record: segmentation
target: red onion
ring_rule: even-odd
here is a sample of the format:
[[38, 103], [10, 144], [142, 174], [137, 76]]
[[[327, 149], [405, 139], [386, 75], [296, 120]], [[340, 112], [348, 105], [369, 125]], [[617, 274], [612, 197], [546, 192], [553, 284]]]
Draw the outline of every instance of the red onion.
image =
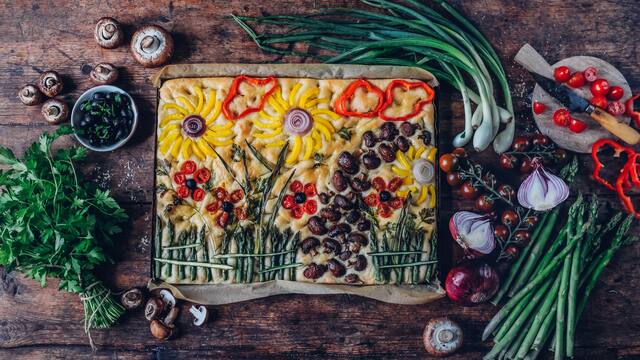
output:
[[467, 258], [477, 258], [491, 253], [495, 248], [496, 244], [493, 226], [489, 215], [481, 215], [467, 211], [457, 211], [451, 218], [449, 224], [450, 231], [454, 239], [464, 250]]
[[448, 296], [451, 300], [464, 306], [473, 306], [484, 302], [492, 298], [498, 290], [500, 281], [497, 273], [492, 267], [485, 263], [477, 262], [468, 262], [461, 265], [450, 270], [445, 281], [445, 288]]
[[548, 172], [539, 161], [534, 160], [533, 164], [534, 170], [523, 182], [520, 187], [517, 195], [518, 201], [523, 207], [539, 211], [544, 211], [552, 209], [567, 199], [569, 195], [569, 188], [565, 182], [560, 178]]
[[186, 134], [192, 138], [196, 138], [200, 136], [206, 131], [205, 122], [203, 118], [197, 115], [190, 115], [183, 120], [182, 127]]
[[306, 134], [311, 130], [313, 126], [312, 117], [306, 110], [298, 108], [294, 108], [285, 113], [284, 123], [284, 127], [287, 133], [293, 135], [297, 135], [302, 136]]

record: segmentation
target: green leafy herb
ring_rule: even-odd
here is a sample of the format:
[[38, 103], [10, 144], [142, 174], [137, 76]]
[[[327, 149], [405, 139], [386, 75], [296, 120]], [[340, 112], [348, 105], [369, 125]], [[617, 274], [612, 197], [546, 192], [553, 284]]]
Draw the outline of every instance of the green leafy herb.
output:
[[352, 132], [350, 129], [350, 128], [343, 127], [337, 132], [340, 137], [347, 141], [350, 141], [352, 136]]
[[235, 162], [239, 162], [242, 160], [244, 152], [240, 147], [240, 146], [234, 143], [233, 145], [232, 143], [232, 161]]

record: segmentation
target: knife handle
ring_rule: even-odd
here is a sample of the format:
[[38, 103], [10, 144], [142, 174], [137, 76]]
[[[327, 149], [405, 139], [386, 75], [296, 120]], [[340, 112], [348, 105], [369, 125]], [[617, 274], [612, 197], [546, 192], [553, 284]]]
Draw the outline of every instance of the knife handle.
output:
[[640, 143], [640, 133], [628, 125], [620, 122], [613, 116], [604, 110], [598, 107], [594, 107], [594, 110], [590, 114], [590, 116], [608, 131], [630, 145], [635, 145]]

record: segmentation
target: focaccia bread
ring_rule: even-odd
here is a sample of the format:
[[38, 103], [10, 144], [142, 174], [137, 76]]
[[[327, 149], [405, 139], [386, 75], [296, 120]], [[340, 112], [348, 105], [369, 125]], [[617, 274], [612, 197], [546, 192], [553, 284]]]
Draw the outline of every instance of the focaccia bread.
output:
[[363, 285], [392, 283], [423, 284], [434, 281], [436, 264], [435, 237], [435, 166], [433, 89], [423, 81], [410, 79], [358, 79], [259, 78], [239, 77], [179, 78], [165, 81], [160, 88], [157, 125], [156, 218], [154, 276], [172, 284], [252, 283], [278, 279], [324, 283]]

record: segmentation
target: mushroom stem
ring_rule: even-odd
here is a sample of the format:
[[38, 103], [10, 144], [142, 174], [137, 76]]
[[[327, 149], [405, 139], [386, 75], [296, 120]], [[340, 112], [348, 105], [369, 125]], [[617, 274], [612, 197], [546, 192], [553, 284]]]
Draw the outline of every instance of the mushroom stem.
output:
[[144, 37], [141, 42], [141, 48], [144, 52], [148, 53], [152, 53], [156, 51], [159, 47], [160, 45], [160, 41], [158, 38], [154, 36], [149, 35], [145, 37]]

